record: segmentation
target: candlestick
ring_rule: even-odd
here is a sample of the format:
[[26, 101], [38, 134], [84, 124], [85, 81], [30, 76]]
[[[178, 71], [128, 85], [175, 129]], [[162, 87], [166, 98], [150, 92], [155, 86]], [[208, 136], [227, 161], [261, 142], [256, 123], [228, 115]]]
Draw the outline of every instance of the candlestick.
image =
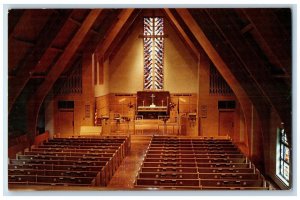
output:
[[143, 101], [143, 108], [144, 106], [144, 99]]
[[163, 106], [163, 99], [162, 101], [162, 108]]

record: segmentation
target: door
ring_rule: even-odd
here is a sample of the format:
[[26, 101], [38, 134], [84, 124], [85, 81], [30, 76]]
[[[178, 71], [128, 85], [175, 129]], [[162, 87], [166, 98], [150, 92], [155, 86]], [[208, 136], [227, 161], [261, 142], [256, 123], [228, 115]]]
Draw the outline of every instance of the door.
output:
[[60, 110], [59, 113], [59, 130], [58, 128], [61, 137], [73, 136], [74, 132], [74, 111], [72, 110]]
[[234, 111], [220, 111], [219, 114], [219, 136], [230, 136], [233, 140], [234, 132]]

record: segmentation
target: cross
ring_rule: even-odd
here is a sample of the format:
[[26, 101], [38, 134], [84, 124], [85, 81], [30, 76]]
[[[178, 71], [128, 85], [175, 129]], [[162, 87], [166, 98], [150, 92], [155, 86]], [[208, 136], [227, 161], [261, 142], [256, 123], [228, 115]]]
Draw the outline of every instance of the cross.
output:
[[152, 105], [154, 105], [154, 99], [155, 95], [153, 93], [150, 97], [152, 98]]

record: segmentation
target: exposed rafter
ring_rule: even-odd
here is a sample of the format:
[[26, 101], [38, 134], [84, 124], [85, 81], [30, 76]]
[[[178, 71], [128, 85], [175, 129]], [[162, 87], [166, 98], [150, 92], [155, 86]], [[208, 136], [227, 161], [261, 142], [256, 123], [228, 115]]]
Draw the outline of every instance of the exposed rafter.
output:
[[9, 12], [8, 17], [9, 24], [8, 25], [8, 37], [10, 37], [14, 30], [14, 29], [22, 17], [25, 11], [24, 9], [18, 9], [13, 12]]
[[[225, 62], [199, 26], [187, 9], [175, 9], [193, 34], [199, 43], [203, 48], [203, 49], [214, 64], [220, 73], [224, 78], [231, 88], [235, 94], [241, 105], [241, 107], [244, 113], [244, 117], [247, 125], [252, 123], [251, 111], [252, 103], [243, 87], [240, 84], [236, 77], [234, 76]], [[251, 131], [251, 127], [247, 127], [245, 130], [245, 135], [250, 135]], [[251, 142], [248, 137], [248, 144], [251, 144]], [[249, 151], [251, 153], [251, 147]]]
[[122, 10], [119, 16], [119, 19], [112, 29], [106, 37], [103, 43], [98, 46], [97, 47], [95, 52], [97, 53], [99, 59], [101, 59], [104, 55], [112, 43], [115, 38], [126, 22], [134, 10], [135, 9], [124, 9], [126, 10]]
[[189, 47], [195, 56], [199, 59], [199, 52], [193, 43], [185, 32], [182, 28], [179, 23], [176, 19], [175, 17], [170, 10], [171, 9], [166, 8], [164, 9], [165, 13], [170, 20], [171, 24], [172, 22], [177, 31], [183, 38], [188, 47]]
[[207, 54], [208, 56], [217, 68], [218, 70], [227, 82], [231, 87], [235, 94], [240, 94], [240, 97], [245, 98], [250, 102], [250, 101], [247, 97], [247, 95], [243, 88], [242, 88], [237, 80], [233, 75], [225, 62], [220, 56], [219, 54], [205, 35], [204, 33], [198, 25], [187, 9], [176, 9], [176, 10], [186, 24], [190, 29], [192, 33], [194, 33], [195, 38], [196, 38]]
[[[279, 28], [279, 22], [275, 23], [277, 20], [274, 14], [270, 10], [264, 9], [259, 10], [259, 15], [257, 9], [243, 9], [243, 12], [251, 24], [254, 29], [253, 33], [255, 37], [264, 51], [271, 61], [284, 70], [287, 76], [290, 76], [291, 70], [291, 41], [288, 39], [292, 37], [286, 34], [283, 28]], [[269, 26], [266, 29], [266, 23]], [[272, 34], [272, 37], [269, 35]]]
[[[217, 10], [219, 11], [211, 10], [205, 10], [210, 17], [214, 24], [219, 30], [222, 35], [228, 43], [228, 44], [234, 52], [236, 56], [250, 75], [250, 81], [254, 83], [259, 91], [261, 92], [263, 98], [268, 101], [268, 103], [274, 107], [282, 118], [283, 119], [288, 119], [285, 109], [289, 109], [282, 105], [288, 105], [288, 101], [287, 97], [289, 94], [289, 88], [284, 84], [280, 83], [272, 77], [267, 65], [266, 65], [261, 57], [257, 53], [251, 44], [249, 44], [238, 30], [239, 30], [236, 24], [236, 20], [233, 16], [228, 14], [225, 10]], [[253, 60], [256, 60], [254, 65]], [[219, 17], [220, 15], [225, 17]]]
[[111, 44], [110, 46], [104, 55], [104, 60], [105, 60], [112, 54], [114, 50], [120, 46], [120, 43], [124, 37], [128, 32], [130, 28], [134, 23], [140, 14], [141, 13], [141, 9], [137, 9], [139, 10], [134, 10], [136, 11], [131, 14], [135, 16], [131, 16], [124, 25], [122, 29], [114, 40]]
[[[65, 23], [71, 13], [70, 12], [66, 12], [60, 15], [55, 13], [44, 27], [37, 42], [33, 48], [30, 55], [26, 57], [22, 64], [21, 68], [21, 72], [17, 73], [14, 77], [10, 78], [9, 83], [9, 97], [8, 106], [10, 111], [14, 103], [21, 92], [30, 78], [35, 67], [46, 51], [51, 45], [52, 40], [54, 39], [61, 28]], [[51, 31], [48, 30], [51, 29]]]
[[53, 86], [55, 82], [59, 77], [64, 70], [70, 60], [74, 55], [78, 49], [80, 45], [98, 17], [102, 11], [101, 9], [93, 9], [85, 19], [81, 26], [67, 46], [65, 50], [46, 76], [44, 81], [37, 90], [35, 94], [30, 98], [28, 105], [28, 111], [27, 115], [28, 119], [28, 130], [31, 137], [35, 137], [35, 128], [36, 126], [38, 113], [41, 105], [44, 99]]

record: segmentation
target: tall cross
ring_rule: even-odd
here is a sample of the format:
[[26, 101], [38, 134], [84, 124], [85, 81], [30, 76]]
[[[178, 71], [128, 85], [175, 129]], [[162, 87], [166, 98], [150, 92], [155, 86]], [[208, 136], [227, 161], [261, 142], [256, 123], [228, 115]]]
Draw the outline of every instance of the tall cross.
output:
[[154, 105], [154, 99], [155, 95], [153, 93], [150, 97], [152, 98], [152, 105]]

